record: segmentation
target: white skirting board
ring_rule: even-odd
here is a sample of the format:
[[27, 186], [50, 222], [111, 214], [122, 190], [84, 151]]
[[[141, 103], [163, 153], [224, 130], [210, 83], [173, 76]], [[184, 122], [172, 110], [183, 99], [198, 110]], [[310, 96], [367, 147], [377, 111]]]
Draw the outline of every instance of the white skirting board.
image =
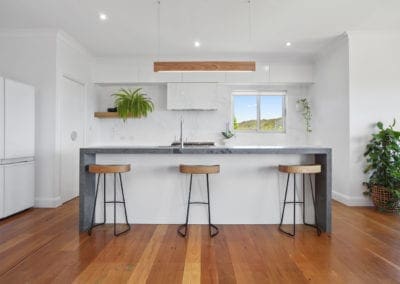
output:
[[60, 206], [61, 205], [62, 205], [61, 197], [56, 197], [52, 198], [35, 198], [35, 202], [34, 207], [39, 208], [55, 208]]
[[367, 197], [363, 196], [356, 197], [352, 196], [350, 196], [334, 191], [332, 193], [332, 199], [333, 199], [348, 206], [373, 206], [373, 204], [371, 200]]

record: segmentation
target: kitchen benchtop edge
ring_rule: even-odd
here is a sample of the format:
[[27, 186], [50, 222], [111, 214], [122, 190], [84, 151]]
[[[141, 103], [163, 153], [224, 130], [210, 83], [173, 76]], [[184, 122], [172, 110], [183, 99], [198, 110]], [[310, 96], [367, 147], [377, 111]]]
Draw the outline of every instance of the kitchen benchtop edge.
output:
[[212, 154], [241, 153], [284, 152], [291, 151], [289, 152], [307, 153], [311, 152], [326, 153], [331, 152], [332, 148], [321, 146], [208, 146], [184, 147], [184, 148], [168, 146], [92, 146], [81, 148], [81, 152], [92, 153], [119, 153], [117, 152], [126, 153], [132, 152], [135, 153], [170, 153], [174, 154], [197, 153], [208, 153]]

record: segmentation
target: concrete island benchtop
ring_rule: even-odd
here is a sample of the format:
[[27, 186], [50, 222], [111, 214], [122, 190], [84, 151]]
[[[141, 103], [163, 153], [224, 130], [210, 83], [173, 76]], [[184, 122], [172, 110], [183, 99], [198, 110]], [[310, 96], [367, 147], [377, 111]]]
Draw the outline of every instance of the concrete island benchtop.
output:
[[[80, 202], [80, 219], [79, 228], [81, 232], [86, 231], [90, 227], [95, 195], [95, 175], [88, 172], [88, 165], [96, 163], [96, 156], [111, 155], [129, 155], [156, 154], [188, 155], [218, 155], [223, 156], [228, 154], [235, 155], [241, 155], [246, 154], [254, 156], [254, 154], [265, 155], [305, 155], [313, 157], [313, 162], [322, 166], [322, 172], [315, 176], [315, 185], [317, 201], [316, 205], [318, 221], [320, 227], [323, 232], [331, 233], [331, 204], [332, 182], [332, 149], [328, 147], [312, 146], [189, 146], [181, 148], [174, 146], [96, 146], [80, 148], [80, 182], [79, 186]], [[260, 179], [264, 177], [260, 172]], [[256, 162], [260, 163], [260, 159]]]
[[91, 147], [81, 148], [81, 154], [312, 154], [320, 154], [331, 155], [332, 148], [315, 146], [228, 146], [189, 146], [181, 148], [174, 146], [93, 146]]

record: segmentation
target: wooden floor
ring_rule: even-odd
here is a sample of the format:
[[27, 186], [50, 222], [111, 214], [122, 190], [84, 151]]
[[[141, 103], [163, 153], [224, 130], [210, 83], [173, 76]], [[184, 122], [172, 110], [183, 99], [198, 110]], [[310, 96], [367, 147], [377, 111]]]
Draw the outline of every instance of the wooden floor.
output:
[[350, 208], [335, 202], [333, 206], [333, 233], [329, 236], [325, 234], [318, 238], [312, 228], [300, 226], [296, 238], [291, 238], [278, 232], [276, 225], [228, 225], [220, 226], [220, 234], [212, 239], [208, 238], [207, 226], [191, 226], [189, 239], [184, 239], [176, 235], [176, 225], [134, 225], [130, 233], [113, 238], [111, 227], [97, 227], [90, 238], [86, 233], [78, 234], [78, 200], [74, 200], [56, 209], [33, 209], [0, 222], [0, 283], [126, 283], [261, 283], [383, 283], [400, 282], [400, 218], [379, 213], [370, 208]]

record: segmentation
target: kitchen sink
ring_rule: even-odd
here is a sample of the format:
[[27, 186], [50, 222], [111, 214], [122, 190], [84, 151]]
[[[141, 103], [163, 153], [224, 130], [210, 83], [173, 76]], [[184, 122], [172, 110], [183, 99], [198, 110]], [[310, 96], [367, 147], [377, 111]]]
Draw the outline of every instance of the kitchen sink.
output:
[[[183, 145], [185, 147], [191, 147], [208, 146], [215, 146], [215, 143], [213, 142], [184, 142]], [[170, 145], [173, 146], [180, 146], [180, 142], [174, 142]]]

